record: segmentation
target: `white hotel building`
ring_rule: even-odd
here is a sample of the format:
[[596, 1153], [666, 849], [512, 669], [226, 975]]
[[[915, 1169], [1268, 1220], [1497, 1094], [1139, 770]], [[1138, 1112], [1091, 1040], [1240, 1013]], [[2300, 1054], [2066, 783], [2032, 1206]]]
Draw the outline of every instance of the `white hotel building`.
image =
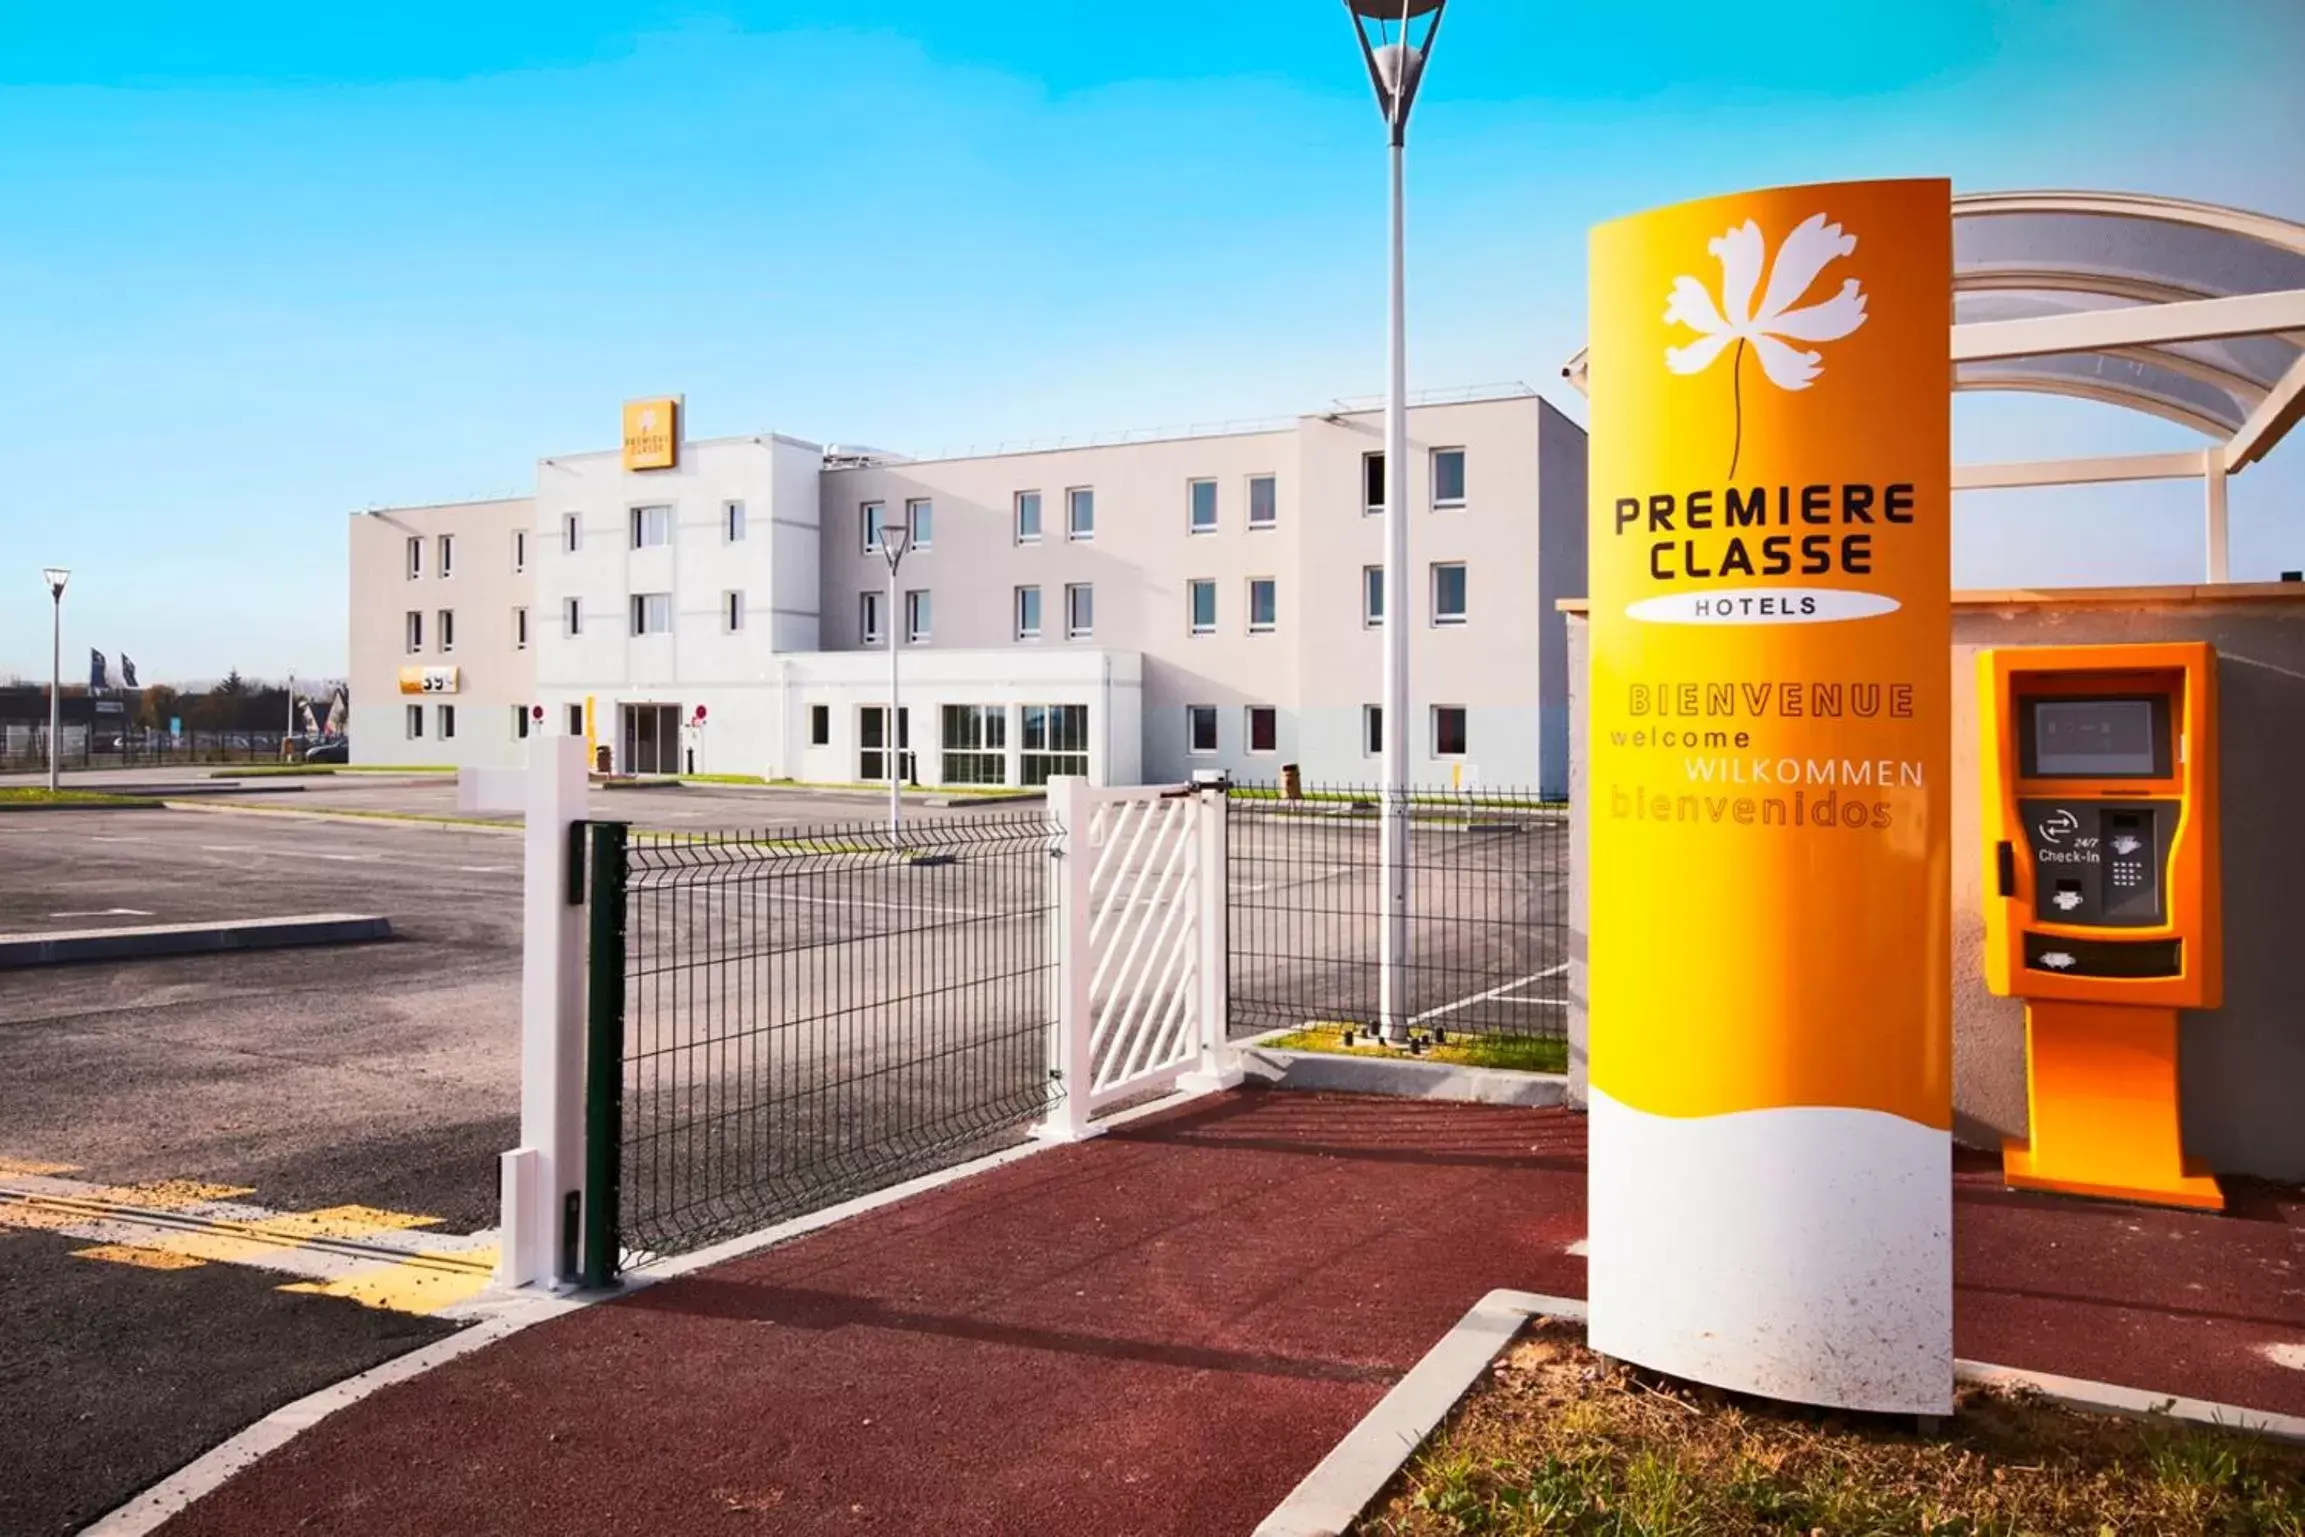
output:
[[[1069, 771], [1109, 784], [1182, 781], [1201, 768], [1264, 781], [1296, 763], [1309, 783], [1374, 783], [1381, 731], [1382, 412], [1339, 410], [1260, 430], [922, 461], [769, 435], [682, 442], [670, 468], [628, 470], [622, 449], [542, 459], [533, 497], [356, 513], [350, 539], [351, 751], [356, 763], [457, 764], [517, 762], [531, 732], [589, 735], [618, 772], [739, 774], [833, 784], [884, 778], [889, 626], [897, 628], [900, 728], [908, 775], [921, 784], [1030, 785]], [[1411, 750], [1416, 782], [1566, 790], [1566, 640], [1556, 600], [1585, 592], [1585, 434], [1533, 392], [1515, 389], [1411, 408]], [[910, 526], [892, 614], [879, 529]]]

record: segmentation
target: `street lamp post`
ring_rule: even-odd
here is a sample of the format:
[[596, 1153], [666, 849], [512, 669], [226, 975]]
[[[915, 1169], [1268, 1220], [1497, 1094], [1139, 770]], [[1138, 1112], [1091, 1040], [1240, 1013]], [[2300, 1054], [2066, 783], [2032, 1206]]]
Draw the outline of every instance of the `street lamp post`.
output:
[[50, 567], [43, 570], [43, 577], [50, 589], [52, 597], [52, 675], [49, 744], [49, 789], [52, 794], [60, 789], [61, 606], [61, 602], [70, 574], [67, 569]]
[[902, 734], [900, 728], [898, 627], [899, 623], [899, 569], [910, 542], [910, 524], [892, 525], [884, 517], [878, 544], [887, 564], [888, 578], [885, 624], [889, 666], [890, 694], [884, 729], [884, 748], [887, 754], [889, 789], [889, 825], [893, 839], [901, 834], [901, 806]]
[[1410, 600], [1407, 551], [1408, 453], [1406, 413], [1405, 138], [1411, 109], [1448, 0], [1345, 0], [1388, 128], [1390, 177], [1388, 379], [1386, 416], [1383, 593], [1383, 674], [1379, 723], [1383, 777], [1379, 857], [1381, 902], [1379, 1012], [1385, 1038], [1399, 1043], [1409, 1035], [1405, 973], [1409, 908], [1409, 742], [1412, 734], [1408, 677]]

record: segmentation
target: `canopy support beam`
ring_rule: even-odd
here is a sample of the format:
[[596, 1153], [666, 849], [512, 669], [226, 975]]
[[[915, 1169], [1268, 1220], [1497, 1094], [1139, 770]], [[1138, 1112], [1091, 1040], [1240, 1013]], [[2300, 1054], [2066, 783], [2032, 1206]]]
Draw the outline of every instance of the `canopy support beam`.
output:
[[2305, 356], [2300, 356], [2258, 404], [2223, 449], [2223, 467], [2227, 473], [2237, 472], [2262, 457], [2291, 428], [2305, 415]]
[[2222, 584], [2230, 582], [2227, 474], [2222, 448], [2210, 448], [2201, 455], [2205, 492], [2206, 581], [2211, 584]]
[[2305, 290], [2284, 290], [2233, 297], [2144, 305], [1956, 325], [1951, 333], [1954, 363], [1987, 361], [2236, 338], [2262, 334], [2305, 331]]
[[2019, 488], [2202, 477], [2205, 457], [2199, 450], [2177, 452], [1955, 466], [1951, 485], [1955, 491]]

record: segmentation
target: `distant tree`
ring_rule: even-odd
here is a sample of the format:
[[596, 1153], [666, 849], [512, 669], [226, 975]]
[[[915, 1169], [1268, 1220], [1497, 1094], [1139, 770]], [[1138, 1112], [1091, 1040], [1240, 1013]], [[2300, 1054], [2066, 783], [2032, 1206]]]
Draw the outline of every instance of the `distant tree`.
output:
[[170, 720], [179, 717], [181, 696], [178, 690], [167, 684], [146, 686], [142, 691], [142, 698], [137, 717], [138, 724], [156, 730], [165, 730]]
[[250, 691], [250, 685], [235, 668], [230, 670], [225, 678], [213, 686], [212, 693], [230, 698], [244, 695]]

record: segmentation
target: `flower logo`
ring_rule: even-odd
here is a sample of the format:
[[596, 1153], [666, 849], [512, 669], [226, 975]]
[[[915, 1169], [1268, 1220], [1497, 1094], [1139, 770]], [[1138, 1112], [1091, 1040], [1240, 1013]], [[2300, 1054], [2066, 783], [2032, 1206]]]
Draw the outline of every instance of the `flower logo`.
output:
[[1818, 212], [1793, 230], [1779, 249], [1757, 311], [1752, 305], [1766, 256], [1765, 237], [1751, 219], [1707, 243], [1722, 269], [1721, 304], [1692, 276], [1675, 279], [1664, 318], [1699, 333], [1696, 342], [1664, 350], [1666, 366], [1677, 374], [1697, 374], [1711, 365], [1733, 340], [1732, 389], [1735, 426], [1729, 474], [1733, 477], [1741, 450], [1741, 366], [1749, 343], [1770, 382], [1787, 391], [1806, 389], [1822, 371], [1822, 355], [1788, 345], [1788, 341], [1822, 343], [1844, 338], [1864, 323], [1866, 298], [1857, 279], [1846, 279], [1835, 296], [1807, 307], [1794, 308], [1826, 265], [1855, 251], [1857, 240]]

